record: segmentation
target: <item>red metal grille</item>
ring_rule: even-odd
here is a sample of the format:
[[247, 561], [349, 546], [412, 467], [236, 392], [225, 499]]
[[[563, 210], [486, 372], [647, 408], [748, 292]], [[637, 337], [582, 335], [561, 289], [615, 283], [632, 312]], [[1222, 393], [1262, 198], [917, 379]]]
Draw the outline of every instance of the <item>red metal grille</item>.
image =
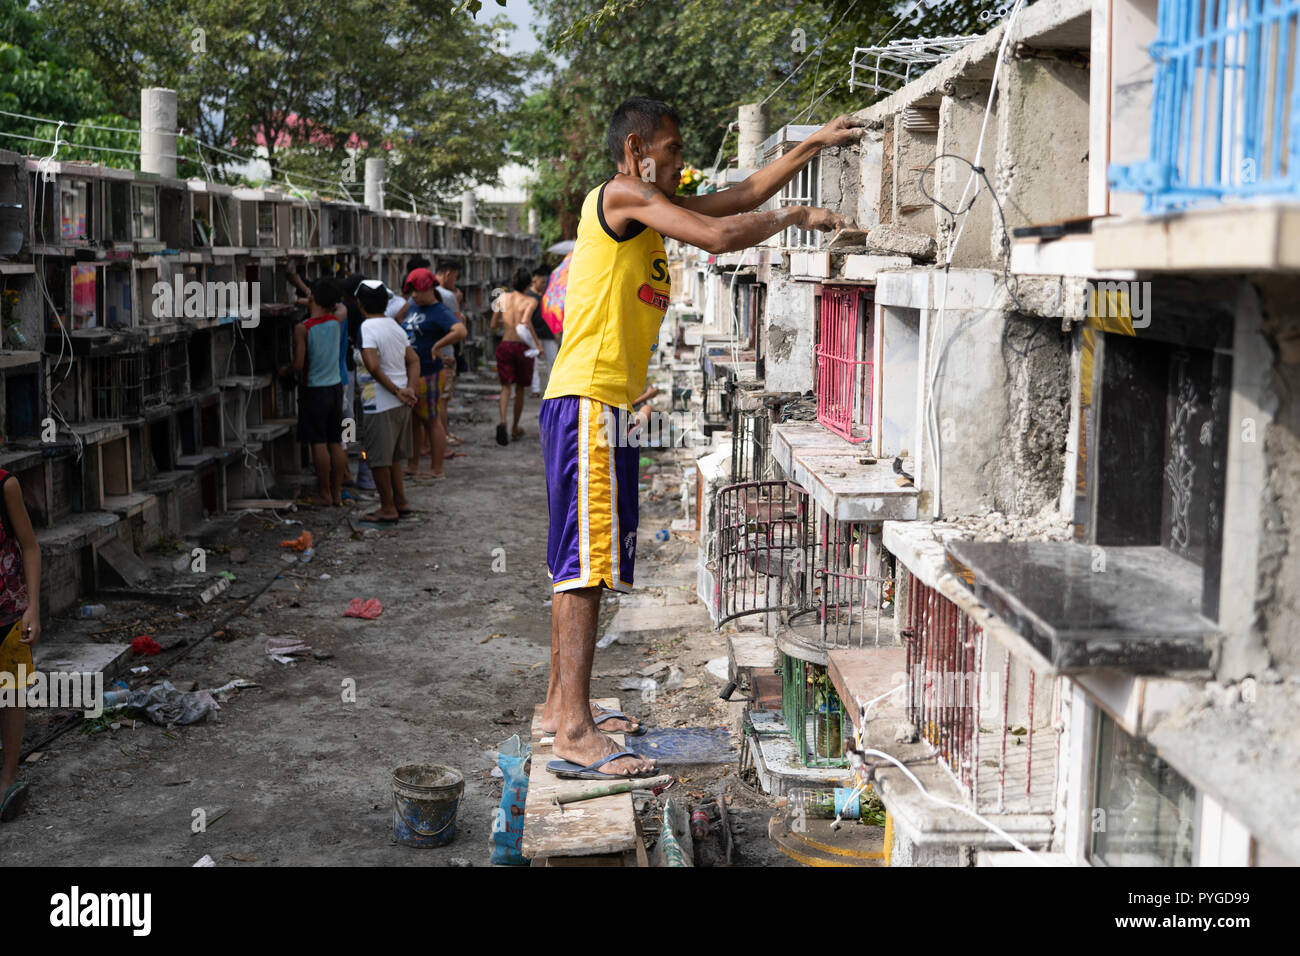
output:
[[1054, 735], [1059, 699], [1054, 691], [1045, 702], [1037, 692], [1035, 671], [1006, 651], [988, 647], [984, 632], [954, 604], [909, 573], [905, 639], [909, 687], [908, 714], [920, 736], [933, 746], [978, 809], [1000, 812], [1047, 812], [1055, 791], [1056, 750], [1054, 738], [1046, 749], [1040, 740], [1044, 730]]
[[[817, 354], [817, 420], [836, 433], [855, 443], [869, 440], [871, 430], [872, 362], [859, 357], [870, 353], [870, 345], [865, 336], [867, 324], [859, 321], [861, 289], [827, 287], [822, 292]], [[854, 434], [854, 425], [860, 426], [864, 434]]]
[[968, 794], [976, 792], [978, 771], [979, 659], [981, 630], [952, 603], [908, 572], [909, 596], [905, 637], [909, 688], [908, 714], [921, 736], [936, 748]]

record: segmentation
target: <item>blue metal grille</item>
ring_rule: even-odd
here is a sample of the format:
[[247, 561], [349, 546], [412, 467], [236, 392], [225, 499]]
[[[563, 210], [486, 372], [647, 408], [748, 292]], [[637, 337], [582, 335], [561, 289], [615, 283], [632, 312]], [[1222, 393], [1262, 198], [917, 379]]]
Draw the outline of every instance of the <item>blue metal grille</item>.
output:
[[1146, 193], [1146, 211], [1157, 212], [1234, 197], [1293, 196], [1300, 192], [1300, 102], [1297, 98], [1297, 18], [1300, 14], [1300, 0], [1160, 0], [1156, 40], [1148, 51], [1155, 65], [1150, 158], [1142, 163], [1110, 166], [1109, 177], [1112, 189]]

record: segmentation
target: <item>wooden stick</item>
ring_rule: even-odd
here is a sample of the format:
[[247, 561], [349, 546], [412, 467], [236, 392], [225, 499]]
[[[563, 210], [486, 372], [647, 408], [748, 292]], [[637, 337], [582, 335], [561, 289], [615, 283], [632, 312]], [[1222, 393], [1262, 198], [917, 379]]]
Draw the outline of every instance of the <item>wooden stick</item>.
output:
[[631, 778], [616, 783], [587, 790], [572, 794], [564, 794], [553, 797], [553, 804], [560, 805], [629, 792], [635, 790], [651, 790], [672, 784], [675, 778], [666, 774], [647, 778]]

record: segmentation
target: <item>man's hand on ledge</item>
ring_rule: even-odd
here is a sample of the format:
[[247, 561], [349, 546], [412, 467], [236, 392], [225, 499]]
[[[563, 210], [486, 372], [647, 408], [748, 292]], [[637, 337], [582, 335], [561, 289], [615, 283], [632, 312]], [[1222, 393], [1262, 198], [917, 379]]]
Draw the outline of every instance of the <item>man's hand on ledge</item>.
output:
[[851, 145], [859, 141], [865, 130], [865, 125], [862, 120], [847, 114], [843, 114], [819, 129], [811, 138], [818, 149]]

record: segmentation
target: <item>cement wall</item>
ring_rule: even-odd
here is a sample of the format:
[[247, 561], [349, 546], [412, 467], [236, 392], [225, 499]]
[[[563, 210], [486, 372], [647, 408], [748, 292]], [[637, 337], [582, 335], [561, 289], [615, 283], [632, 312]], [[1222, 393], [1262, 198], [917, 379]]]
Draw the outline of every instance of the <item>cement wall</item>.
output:
[[814, 296], [812, 283], [791, 281], [785, 269], [772, 268], [767, 290], [764, 354], [767, 391], [805, 393], [813, 389], [815, 364], [814, 343]]
[[[983, 180], [978, 176], [971, 182], [972, 171], [967, 164], [950, 158], [937, 161], [933, 175], [927, 177], [927, 187], [945, 205], [954, 210], [965, 207], [961, 197], [974, 200], [965, 216], [961, 241], [952, 259], [953, 267], [976, 268], [993, 268], [1001, 259], [986, 240], [997, 226], [993, 201]], [[940, 107], [939, 154], [954, 154], [975, 162], [990, 86], [987, 82], [959, 82], [953, 84], [953, 95], [945, 96]], [[956, 231], [948, 215], [939, 210], [936, 214], [941, 260], [947, 253], [947, 246]], [[993, 156], [997, 126], [996, 99], [985, 134], [982, 163]]]
[[1258, 586], [1257, 597], [1262, 603], [1257, 621], [1274, 668], [1285, 676], [1300, 675], [1300, 318], [1294, 307], [1300, 296], [1300, 279], [1289, 277], [1264, 281], [1262, 285], [1260, 331], [1268, 347], [1266, 380], [1274, 403], [1273, 417], [1261, 434], [1266, 472], [1259, 515]]
[[[1088, 214], [1089, 132], [1089, 69], [1070, 62], [1044, 57], [1040, 59], [1014, 59], [1006, 64], [999, 80], [996, 164], [986, 164], [997, 172], [993, 183], [1001, 201], [1008, 231], [1025, 224], [1050, 222]], [[989, 238], [992, 254], [1000, 261], [1001, 229], [993, 229]]]
[[1059, 498], [1069, 419], [1069, 339], [1049, 322], [991, 311], [948, 312], [937, 339], [941, 363], [935, 396], [938, 418], [942, 489], [941, 502], [944, 516], [967, 515], [989, 510], [1018, 515], [1033, 515]]

